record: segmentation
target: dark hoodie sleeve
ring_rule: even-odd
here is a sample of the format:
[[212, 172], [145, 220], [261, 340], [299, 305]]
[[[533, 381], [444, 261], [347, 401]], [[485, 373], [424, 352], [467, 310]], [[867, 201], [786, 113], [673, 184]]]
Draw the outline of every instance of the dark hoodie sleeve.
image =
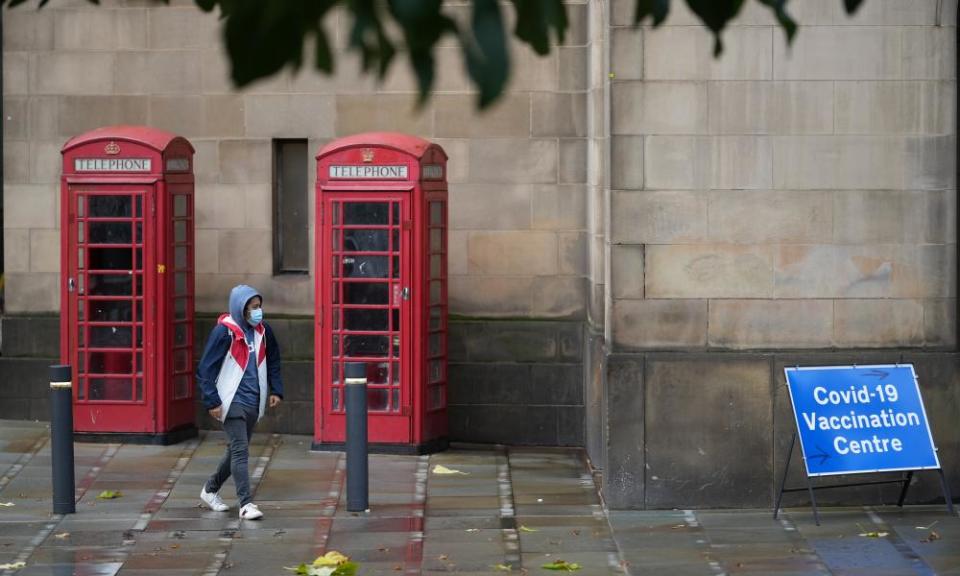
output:
[[196, 371], [196, 381], [201, 392], [204, 408], [208, 410], [220, 406], [222, 402], [216, 388], [216, 382], [224, 360], [232, 342], [229, 330], [224, 326], [217, 324], [211, 332], [207, 340], [206, 346]]
[[267, 350], [266, 354], [268, 386], [269, 388], [269, 394], [279, 396], [282, 400], [283, 396], [283, 386], [281, 372], [281, 353], [279, 345], [270, 326], [266, 323], [264, 323]]

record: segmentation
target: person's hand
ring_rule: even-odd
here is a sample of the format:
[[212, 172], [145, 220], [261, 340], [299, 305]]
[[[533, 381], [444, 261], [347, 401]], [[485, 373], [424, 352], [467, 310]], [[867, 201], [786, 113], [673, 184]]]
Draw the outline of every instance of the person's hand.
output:
[[271, 408], [275, 408], [281, 404], [282, 400], [278, 395], [273, 395], [273, 394], [269, 396], [269, 407]]
[[222, 409], [222, 405], [213, 408], [208, 410], [209, 415], [213, 418], [217, 420], [221, 420]]

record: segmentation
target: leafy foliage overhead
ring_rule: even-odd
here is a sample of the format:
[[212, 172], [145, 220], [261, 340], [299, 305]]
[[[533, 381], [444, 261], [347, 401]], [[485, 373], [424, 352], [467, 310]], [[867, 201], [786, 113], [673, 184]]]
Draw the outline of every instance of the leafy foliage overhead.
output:
[[[436, 65], [434, 50], [444, 37], [451, 36], [462, 53], [464, 67], [476, 88], [479, 106], [483, 108], [494, 102], [503, 92], [509, 79], [510, 61], [504, 9], [512, 9], [515, 14], [513, 36], [542, 56], [548, 54], [554, 44], [563, 42], [569, 23], [563, 0], [472, 0], [463, 4], [462, 9], [469, 12], [469, 22], [457, 22], [441, 0], [193, 0], [205, 12], [218, 11], [223, 22], [223, 40], [231, 65], [232, 80], [237, 88], [242, 88], [260, 79], [274, 75], [287, 66], [298, 71], [304, 63], [306, 47], [312, 47], [312, 64], [320, 73], [333, 74], [335, 67], [335, 53], [331, 45], [334, 23], [326, 21], [336, 7], [342, 7], [351, 22], [347, 39], [348, 47], [360, 54], [364, 71], [384, 78], [398, 53], [403, 53], [417, 79], [421, 103], [428, 97], [433, 87]], [[789, 43], [797, 32], [797, 25], [787, 11], [789, 0], [682, 0], [714, 35], [714, 56], [723, 53], [722, 32], [748, 1], [755, 1], [770, 9], [783, 29]], [[669, 13], [672, 0], [635, 0], [634, 26], [649, 21], [654, 26], [662, 25]], [[854, 13], [864, 0], [835, 0], [842, 2], [848, 14]], [[30, 0], [0, 0], [0, 5], [17, 6]], [[50, 0], [39, 0], [39, 8]], [[98, 5], [100, 0], [87, 0]]]

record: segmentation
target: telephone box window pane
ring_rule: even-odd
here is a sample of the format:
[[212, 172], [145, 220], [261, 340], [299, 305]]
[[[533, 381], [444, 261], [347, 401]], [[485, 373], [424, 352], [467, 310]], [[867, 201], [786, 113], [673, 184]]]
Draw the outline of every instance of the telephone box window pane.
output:
[[77, 400], [85, 400], [86, 396], [86, 380], [83, 376], [76, 378], [77, 394]]
[[90, 195], [88, 200], [89, 204], [89, 217], [131, 217], [131, 196], [108, 196]]
[[85, 243], [85, 226], [84, 222], [77, 222], [77, 233], [78, 243]]
[[388, 256], [370, 256], [361, 254], [354, 256], [345, 256], [343, 259], [343, 273], [344, 277], [353, 278], [388, 278]]
[[388, 203], [382, 202], [344, 202], [344, 219], [343, 223], [346, 225], [388, 225]]
[[142, 375], [143, 371], [143, 353], [138, 351], [135, 355], [135, 363], [136, 361], [135, 370], [136, 374]]
[[391, 331], [400, 331], [400, 310], [395, 308], [392, 311], [392, 326]]
[[174, 217], [183, 217], [187, 216], [187, 196], [183, 195], [174, 195]]
[[136, 270], [143, 270], [143, 252], [142, 248], [135, 248], [135, 260]]
[[[132, 378], [89, 378], [89, 400], [128, 401], [133, 399]], [[138, 399], [143, 395], [138, 389]]]
[[87, 340], [86, 335], [86, 329], [82, 324], [78, 329], [77, 333], [78, 343], [78, 347], [81, 348], [85, 347], [85, 344]]
[[95, 249], [91, 248], [88, 250], [89, 262], [89, 268], [95, 270], [133, 270], [133, 251], [129, 248], [105, 248]]
[[400, 217], [400, 204], [397, 202], [392, 202], [392, 214], [391, 223], [398, 226]]
[[397, 359], [400, 355], [400, 337], [395, 335], [392, 339], [393, 347], [393, 352], [392, 356]]
[[86, 196], [81, 195], [77, 197], [77, 217], [84, 218], [85, 208], [85, 202]]
[[136, 348], [142, 348], [143, 344], [143, 329], [141, 325], [136, 328]]
[[275, 272], [279, 274], [292, 273], [299, 274], [306, 273], [309, 269], [309, 216], [308, 212], [309, 170], [308, 143], [306, 139], [275, 139], [273, 143], [274, 156], [273, 185], [274, 213], [274, 250]]
[[391, 250], [394, 252], [400, 252], [399, 230], [393, 229], [391, 232], [392, 236], [391, 243], [392, 241]]
[[440, 307], [432, 307], [430, 309], [429, 330], [438, 330], [442, 328], [442, 313], [443, 309]]
[[428, 382], [433, 383], [443, 381], [443, 374], [442, 365], [443, 365], [441, 360], [431, 360], [429, 363], [429, 377]]
[[434, 255], [430, 257], [430, 277], [435, 279], [441, 278], [442, 265], [442, 257], [439, 255]]
[[430, 253], [442, 252], [442, 229], [438, 228], [431, 228], [430, 231]]
[[78, 361], [77, 370], [78, 374], [86, 372], [85, 367], [85, 356], [86, 356], [83, 352], [79, 352], [77, 356], [77, 363]]
[[129, 352], [93, 352], [89, 354], [90, 362], [88, 372], [98, 374], [129, 374], [133, 372], [133, 355]]
[[379, 412], [386, 411], [388, 408], [389, 395], [388, 397], [388, 389], [382, 388], [369, 388], [367, 391], [367, 398], [368, 410]]
[[113, 322], [128, 322], [132, 320], [132, 301], [128, 300], [116, 301], [106, 301], [96, 300], [90, 302], [90, 315], [89, 320], [93, 321], [102, 322], [112, 321]]
[[136, 378], [136, 401], [143, 401], [143, 378]]
[[137, 300], [135, 304], [136, 317], [137, 321], [142, 321], [144, 317], [143, 314], [143, 304], [142, 300]]
[[331, 270], [332, 277], [336, 278], [340, 277], [340, 260], [341, 260], [339, 256], [333, 256], [332, 259], [332, 272]]
[[429, 409], [435, 409], [442, 408], [444, 404], [443, 399], [443, 388], [440, 386], [435, 386], [430, 388], [429, 397], [430, 395], [429, 404]]
[[186, 242], [187, 230], [186, 221], [179, 220], [174, 222], [174, 241], [179, 243], [182, 242]]
[[399, 389], [393, 388], [391, 391], [391, 412], [399, 412], [400, 408], [400, 393]]
[[340, 356], [340, 336], [334, 335], [332, 339], [332, 356]]
[[340, 231], [336, 229], [332, 230], [331, 241], [332, 251], [341, 251], [340, 242]]
[[183, 246], [179, 246], [175, 248], [175, 269], [183, 269], [187, 267], [187, 247]]
[[177, 272], [175, 275], [175, 294], [180, 295], [186, 294], [187, 292], [186, 285], [187, 287], [187, 274], [184, 272]]
[[143, 222], [136, 222], [136, 244], [143, 244]]
[[143, 199], [141, 195], [137, 195], [135, 198], [135, 217], [142, 217], [143, 213], [142, 207], [143, 203]]
[[400, 382], [400, 371], [399, 362], [394, 361], [392, 364], [392, 384], [397, 386]]
[[[111, 275], [89, 274], [89, 295], [122, 295], [129, 296], [132, 292], [132, 276], [128, 275]], [[83, 292], [81, 285], [81, 295]]]
[[183, 345], [188, 344], [188, 328], [187, 324], [180, 323], [175, 325], [174, 332], [174, 345]]
[[78, 298], [77, 303], [77, 316], [78, 320], [87, 320], [84, 314], [85, 310], [85, 300]]
[[340, 330], [340, 309], [334, 309], [331, 311], [332, 321], [332, 329], [336, 331], [336, 330]]
[[387, 357], [389, 349], [389, 337], [385, 336], [369, 335], [344, 335], [344, 355], [347, 357]]
[[130, 222], [89, 222], [89, 242], [92, 244], [127, 244], [131, 242], [132, 235]]
[[175, 308], [175, 319], [187, 319], [187, 303], [186, 299], [180, 298], [175, 300], [174, 306]]
[[442, 350], [442, 333], [434, 333], [429, 335], [428, 340], [428, 356], [434, 356], [441, 355], [443, 351]]
[[385, 362], [379, 363], [367, 363], [366, 372], [367, 384], [387, 385], [389, 381], [389, 364]]
[[184, 374], [175, 376], [174, 397], [178, 399], [189, 397], [190, 384], [191, 384], [189, 375]]
[[344, 329], [355, 331], [385, 331], [389, 329], [388, 324], [388, 311], [385, 309], [343, 309]]
[[85, 249], [79, 247], [77, 257], [77, 268], [81, 269], [85, 268], [84, 261]]
[[430, 202], [430, 225], [435, 226], [443, 226], [443, 220], [442, 216], [443, 212], [443, 206], [442, 202]]
[[332, 213], [331, 220], [333, 224], [340, 224], [340, 204], [336, 202], [332, 204]]
[[389, 250], [387, 242], [387, 230], [383, 229], [348, 229], [344, 231], [344, 251], [349, 252], [384, 252]]
[[349, 282], [344, 284], [344, 302], [347, 304], [378, 304], [385, 305], [389, 303], [389, 289], [387, 283], [377, 282], [369, 282], [363, 283]]
[[142, 274], [138, 274], [136, 278], [135, 287], [135, 296], [143, 296], [143, 279]]
[[392, 256], [392, 273], [391, 277], [397, 279], [400, 275], [400, 260], [399, 256]]
[[106, 327], [102, 326], [90, 326], [90, 347], [115, 348], [129, 348], [132, 344], [132, 329], [128, 326], [110, 326]]
[[340, 366], [337, 362], [332, 365], [332, 382], [336, 385], [340, 385]]
[[331, 391], [332, 400], [331, 407], [332, 411], [340, 411], [341, 409], [340, 388], [333, 388]]
[[331, 300], [333, 304], [340, 304], [340, 297], [339, 282], [333, 282], [331, 289]]
[[430, 304], [441, 304], [441, 291], [442, 281], [432, 281], [430, 284]]

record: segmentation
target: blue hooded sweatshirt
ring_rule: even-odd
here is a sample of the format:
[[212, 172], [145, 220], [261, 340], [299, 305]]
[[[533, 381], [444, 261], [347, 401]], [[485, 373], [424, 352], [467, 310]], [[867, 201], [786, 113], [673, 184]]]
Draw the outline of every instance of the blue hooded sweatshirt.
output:
[[[196, 378], [202, 394], [204, 406], [208, 410], [223, 404], [216, 389], [217, 380], [224, 360], [234, 339], [226, 327], [218, 323], [211, 332], [196, 372]], [[246, 320], [243, 312], [249, 300], [257, 296], [262, 297], [258, 291], [249, 286], [241, 284], [232, 288], [229, 299], [229, 313], [234, 322], [242, 328], [249, 346], [254, 342], [254, 328]], [[279, 346], [269, 325], [263, 322], [266, 351], [267, 375], [269, 394], [283, 397]], [[257, 370], [256, 354], [250, 354], [244, 374], [233, 401], [249, 406], [259, 407], [259, 384]]]

